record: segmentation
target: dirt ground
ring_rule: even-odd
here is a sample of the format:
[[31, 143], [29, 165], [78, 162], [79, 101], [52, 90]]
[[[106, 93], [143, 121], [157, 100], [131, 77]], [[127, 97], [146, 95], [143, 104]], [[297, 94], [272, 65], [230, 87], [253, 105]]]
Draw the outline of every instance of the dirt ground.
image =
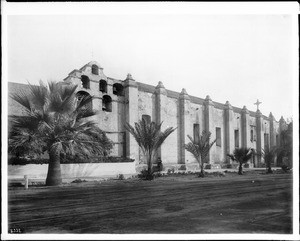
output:
[[120, 234], [138, 234], [142, 233], [163, 234], [171, 234], [180, 233], [184, 234], [261, 233], [288, 234], [292, 232], [292, 173], [279, 173], [267, 175], [262, 172], [250, 172], [240, 176], [235, 173], [225, 173], [226, 176], [211, 172], [206, 178], [199, 178], [194, 175], [175, 174], [158, 178], [152, 181], [146, 181], [135, 179], [100, 181], [94, 181], [65, 184], [59, 187], [30, 186], [28, 191], [21, 187], [10, 187], [8, 191], [9, 202], [8, 206], [9, 230], [18, 230], [24, 233], [72, 233], [99, 234], [103, 233]]

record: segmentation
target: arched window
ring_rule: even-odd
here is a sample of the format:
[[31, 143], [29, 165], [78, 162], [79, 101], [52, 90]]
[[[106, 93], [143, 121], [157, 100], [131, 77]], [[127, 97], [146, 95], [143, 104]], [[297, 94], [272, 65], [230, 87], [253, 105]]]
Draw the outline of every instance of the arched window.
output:
[[[90, 96], [90, 94], [84, 91], [80, 91], [76, 93], [76, 94], [78, 101], [82, 101], [83, 98]], [[93, 106], [92, 108], [92, 101], [91, 101], [83, 108], [89, 109], [87, 110], [92, 110]]]
[[142, 120], [143, 118], [146, 122], [147, 123], [151, 123], [151, 117], [148, 115], [142, 115]]
[[98, 75], [99, 73], [99, 69], [97, 65], [92, 65], [92, 74]]
[[120, 96], [123, 96], [124, 95], [123, 91], [124, 87], [120, 84], [119, 83], [115, 83], [113, 86], [113, 94]]
[[82, 88], [89, 89], [90, 89], [90, 80], [87, 76], [83, 75], [81, 76]]
[[101, 79], [99, 85], [99, 90], [102, 92], [107, 93], [107, 82], [105, 80]]
[[112, 112], [112, 100], [110, 96], [106, 95], [104, 95], [102, 101], [102, 110], [108, 112]]

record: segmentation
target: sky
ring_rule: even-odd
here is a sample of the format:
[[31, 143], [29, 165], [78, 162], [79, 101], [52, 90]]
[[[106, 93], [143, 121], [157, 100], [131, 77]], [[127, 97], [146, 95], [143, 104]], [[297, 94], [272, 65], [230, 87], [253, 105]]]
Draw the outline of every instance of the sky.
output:
[[262, 102], [259, 109], [267, 117], [271, 111], [278, 122], [280, 117], [289, 118], [293, 116], [293, 107], [298, 106], [295, 96], [298, 82], [296, 73], [298, 66], [295, 62], [294, 54], [297, 49], [295, 45], [295, 26], [292, 14], [281, 13], [271, 14], [242, 14], [238, 12], [233, 14], [207, 14], [197, 10], [197, 5], [193, 5], [193, 11], [167, 11], [163, 13], [157, 9], [143, 14], [136, 9], [127, 9], [125, 15], [123, 11], [113, 11], [106, 12], [100, 8], [98, 12], [86, 13], [84, 9], [80, 12], [53, 13], [49, 10], [43, 14], [27, 12], [26, 7], [23, 11], [17, 11], [7, 15], [7, 80], [13, 82], [37, 84], [39, 80], [46, 81], [50, 80], [61, 81], [74, 69], [78, 69], [90, 61], [97, 61], [104, 69], [104, 74], [109, 77], [124, 80], [129, 72], [136, 81], [156, 86], [161, 80], [166, 89], [180, 92], [184, 87], [188, 94], [202, 98], [209, 95], [213, 101], [224, 103], [228, 100], [232, 105], [241, 108], [245, 105], [249, 110], [256, 111], [255, 103], [258, 98]]

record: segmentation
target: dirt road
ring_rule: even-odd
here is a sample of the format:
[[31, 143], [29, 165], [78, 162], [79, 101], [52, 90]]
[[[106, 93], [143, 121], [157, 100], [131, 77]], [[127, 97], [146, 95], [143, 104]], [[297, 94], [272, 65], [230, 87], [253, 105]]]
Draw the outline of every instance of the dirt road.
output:
[[250, 175], [201, 179], [193, 176], [188, 178], [159, 178], [154, 181], [126, 180], [119, 180], [104, 182], [90, 182], [68, 185], [60, 187], [32, 187], [28, 190], [13, 188], [9, 190], [9, 228], [19, 229], [26, 233], [158, 233], [185, 233], [189, 234], [208, 233], [292, 233], [292, 174], [260, 175]]

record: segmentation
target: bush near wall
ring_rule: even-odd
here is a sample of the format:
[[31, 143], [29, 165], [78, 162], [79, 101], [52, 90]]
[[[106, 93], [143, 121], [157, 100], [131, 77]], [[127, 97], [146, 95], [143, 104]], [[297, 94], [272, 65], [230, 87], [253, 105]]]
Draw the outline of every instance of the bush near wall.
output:
[[[91, 158], [81, 158], [76, 156], [74, 157], [62, 157], [61, 160], [61, 164], [65, 164], [86, 163], [115, 163], [130, 162], [134, 162], [134, 159], [132, 159], [124, 157], [115, 157], [115, 156]], [[49, 159], [43, 158], [32, 158], [16, 157], [12, 157], [8, 159], [8, 165], [16, 165], [37, 164], [47, 164], [49, 163]]]

